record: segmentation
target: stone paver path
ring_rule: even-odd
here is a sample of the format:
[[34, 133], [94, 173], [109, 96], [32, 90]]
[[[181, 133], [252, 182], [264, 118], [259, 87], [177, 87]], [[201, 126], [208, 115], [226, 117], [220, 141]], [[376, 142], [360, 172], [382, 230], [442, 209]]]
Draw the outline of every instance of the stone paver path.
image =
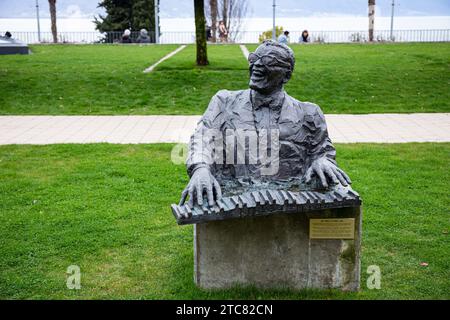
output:
[[[116, 143], [144, 143], [187, 142], [201, 116], [162, 116], [0, 116], [0, 145], [15, 144], [45, 144], [68, 143], [97, 143], [101, 142]], [[450, 142], [450, 113], [435, 113], [419, 114], [382, 114], [360, 115], [326, 115], [330, 136], [333, 142], [340, 143], [354, 143], [358, 142], [379, 143], [434, 142]]]
[[186, 48], [186, 45], [182, 45], [175, 50], [171, 52], [149, 67], [144, 70], [143, 72], [145, 73], [149, 73], [153, 71], [159, 64], [170, 58], [185, 48]]

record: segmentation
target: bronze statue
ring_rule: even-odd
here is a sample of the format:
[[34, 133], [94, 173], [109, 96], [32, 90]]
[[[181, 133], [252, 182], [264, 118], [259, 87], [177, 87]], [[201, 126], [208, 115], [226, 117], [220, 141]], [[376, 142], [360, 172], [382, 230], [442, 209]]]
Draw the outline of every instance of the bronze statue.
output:
[[327, 127], [323, 113], [317, 105], [307, 102], [301, 102], [289, 96], [283, 88], [291, 77], [295, 62], [293, 51], [287, 45], [267, 40], [249, 55], [250, 89], [238, 91], [219, 91], [212, 99], [190, 140], [187, 167], [190, 181], [182, 194], [180, 204], [171, 206], [173, 215], [179, 225], [194, 224], [194, 280], [201, 288], [227, 288], [234, 285], [250, 285], [263, 288], [341, 288], [345, 290], [358, 290], [360, 280], [361, 198], [350, 186], [351, 180], [337, 165], [335, 158], [336, 152], [328, 136]]
[[[187, 168], [191, 180], [181, 195], [180, 206], [189, 198], [188, 206], [192, 208], [196, 206], [211, 207], [223, 196], [232, 196], [263, 189], [291, 191], [312, 190], [329, 190], [335, 187], [349, 189], [350, 180], [346, 173], [338, 167], [335, 158], [336, 152], [328, 136], [327, 127], [324, 116], [319, 106], [308, 102], [301, 102], [288, 95], [283, 86], [290, 80], [295, 64], [294, 52], [286, 45], [270, 40], [260, 45], [255, 52], [248, 56], [250, 74], [249, 89], [238, 91], [221, 90], [211, 100], [190, 141]], [[252, 149], [257, 143], [257, 151]]]

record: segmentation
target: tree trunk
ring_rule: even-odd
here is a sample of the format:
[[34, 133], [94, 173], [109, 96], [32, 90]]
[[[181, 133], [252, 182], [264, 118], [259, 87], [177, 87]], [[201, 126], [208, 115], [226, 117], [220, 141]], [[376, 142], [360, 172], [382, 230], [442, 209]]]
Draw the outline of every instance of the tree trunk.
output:
[[226, 30], [229, 31], [229, 22], [228, 18], [229, 6], [229, 0], [222, 0], [222, 19], [224, 23]]
[[47, 0], [49, 1], [49, 5], [51, 20], [51, 29], [53, 38], [53, 42], [56, 43], [58, 42], [57, 34], [56, 17], [56, 0]]
[[211, 25], [212, 42], [214, 43], [218, 40], [216, 38], [217, 30], [217, 25], [218, 7], [217, 0], [210, 0], [210, 5]]
[[205, 27], [206, 23], [204, 11], [204, 0], [194, 0], [195, 19], [196, 31], [196, 39], [197, 57], [196, 61], [198, 66], [203, 66], [208, 64], [207, 53], [206, 31]]
[[375, 0], [368, 0], [369, 10], [369, 41], [372, 42], [373, 42], [374, 38], [374, 31], [375, 13]]

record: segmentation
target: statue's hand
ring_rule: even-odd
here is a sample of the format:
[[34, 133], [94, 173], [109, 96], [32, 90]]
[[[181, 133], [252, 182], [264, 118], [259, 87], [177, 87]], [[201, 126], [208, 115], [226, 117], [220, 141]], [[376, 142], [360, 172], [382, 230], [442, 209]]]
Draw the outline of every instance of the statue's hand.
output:
[[188, 203], [192, 208], [196, 202], [199, 206], [203, 205], [203, 194], [206, 193], [209, 205], [213, 206], [215, 202], [222, 197], [221, 188], [218, 182], [207, 168], [200, 168], [195, 170], [186, 188], [182, 193], [181, 199], [179, 205], [183, 205], [189, 195], [189, 201]]
[[327, 188], [330, 183], [337, 184], [342, 184], [343, 186], [347, 186], [352, 183], [350, 179], [346, 173], [338, 167], [326, 157], [322, 157], [314, 161], [310, 167], [307, 171], [305, 175], [305, 182], [310, 183], [312, 179], [313, 175], [315, 175], [319, 178], [320, 182], [324, 188]]

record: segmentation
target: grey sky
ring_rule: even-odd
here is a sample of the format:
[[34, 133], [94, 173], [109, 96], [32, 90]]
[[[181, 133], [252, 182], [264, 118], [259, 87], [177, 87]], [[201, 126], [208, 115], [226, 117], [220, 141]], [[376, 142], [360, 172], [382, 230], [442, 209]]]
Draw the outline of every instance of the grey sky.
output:
[[[358, 15], [362, 16], [367, 14], [367, 0], [277, 0], [277, 12], [279, 16], [288, 17], [335, 15]], [[450, 0], [396, 0], [397, 4], [396, 14], [404, 16], [413, 15], [423, 16], [428, 15], [450, 15]], [[98, 1], [92, 0], [57, 0], [58, 17], [79, 17], [90, 18], [94, 15], [103, 12], [97, 8]], [[6, 18], [35, 17], [35, 0], [0, 0], [0, 18]], [[160, 0], [161, 4], [161, 16], [167, 18], [184, 18], [193, 16], [193, 0]], [[272, 12], [272, 0], [249, 0], [251, 11], [251, 17], [270, 17]], [[377, 0], [377, 11], [378, 15], [388, 16], [390, 14], [391, 0]], [[48, 0], [39, 0], [41, 16], [48, 17]]]

